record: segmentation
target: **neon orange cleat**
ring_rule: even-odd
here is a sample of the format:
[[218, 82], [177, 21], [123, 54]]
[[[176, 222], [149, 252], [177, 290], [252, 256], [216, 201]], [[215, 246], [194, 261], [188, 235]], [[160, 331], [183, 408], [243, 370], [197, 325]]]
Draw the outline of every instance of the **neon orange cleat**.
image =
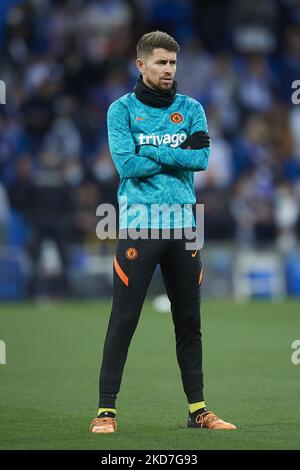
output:
[[117, 429], [117, 425], [116, 420], [115, 418], [103, 417], [99, 418], [99, 417], [93, 420], [90, 427], [90, 432], [95, 433], [112, 433], [116, 431]]
[[207, 411], [198, 414], [195, 419], [189, 417], [187, 425], [188, 428], [200, 428], [213, 429], [228, 430], [232, 430], [237, 429], [236, 426], [230, 423], [226, 422], [220, 418], [214, 413], [211, 411]]

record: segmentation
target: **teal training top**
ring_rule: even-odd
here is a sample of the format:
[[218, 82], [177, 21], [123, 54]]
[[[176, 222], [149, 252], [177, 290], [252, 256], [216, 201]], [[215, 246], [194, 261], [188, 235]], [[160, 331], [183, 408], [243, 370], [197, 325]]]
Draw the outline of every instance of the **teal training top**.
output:
[[[146, 105], [137, 99], [135, 93], [128, 93], [115, 101], [110, 105], [107, 116], [109, 149], [113, 160], [120, 177], [118, 192], [118, 199], [120, 210], [120, 228], [178, 228], [194, 226], [192, 206], [196, 201], [194, 189], [194, 172], [207, 169], [210, 148], [206, 148], [197, 150], [185, 149], [178, 147], [187, 137], [197, 131], [208, 131], [205, 113], [201, 104], [194, 99], [177, 93], [172, 104], [168, 107], [158, 108]], [[135, 151], [135, 145], [141, 145], [138, 156]], [[171, 206], [169, 218], [167, 208]]]

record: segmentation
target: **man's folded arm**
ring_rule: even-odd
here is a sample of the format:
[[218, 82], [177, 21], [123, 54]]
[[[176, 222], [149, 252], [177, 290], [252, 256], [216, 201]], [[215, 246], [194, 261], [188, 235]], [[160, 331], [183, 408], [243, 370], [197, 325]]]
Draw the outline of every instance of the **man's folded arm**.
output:
[[[177, 147], [178, 148], [163, 147], [143, 146], [140, 148], [139, 155], [145, 159], [150, 159], [167, 167], [192, 171], [203, 171], [207, 169], [210, 152], [210, 143], [209, 136], [205, 147], [201, 148], [198, 146], [187, 148], [188, 149]], [[198, 139], [205, 141], [206, 140], [204, 134], [207, 134], [207, 122], [205, 113], [200, 103], [197, 103], [193, 114], [192, 123], [190, 130], [190, 136], [198, 134]]]
[[120, 103], [113, 103], [109, 108], [107, 116], [108, 138], [110, 152], [116, 168], [121, 178], [145, 178], [162, 172], [162, 166], [160, 163], [148, 158], [140, 158], [136, 156], [135, 150], [135, 146], [130, 129], [128, 110]]
[[151, 160], [153, 161], [174, 169], [179, 169], [193, 171], [203, 171], [207, 169], [210, 150], [209, 148], [197, 149], [198, 150], [176, 148], [164, 147], [142, 146], [139, 151], [139, 155], [147, 158], [141, 158], [141, 160]]

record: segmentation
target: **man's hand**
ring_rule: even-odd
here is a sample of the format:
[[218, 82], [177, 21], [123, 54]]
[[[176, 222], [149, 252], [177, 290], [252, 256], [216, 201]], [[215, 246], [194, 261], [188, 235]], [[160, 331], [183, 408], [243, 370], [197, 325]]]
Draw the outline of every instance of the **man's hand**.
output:
[[183, 142], [181, 143], [179, 147], [183, 149], [193, 149], [191, 150], [206, 148], [210, 146], [210, 139], [209, 134], [203, 131], [197, 131], [190, 136]]

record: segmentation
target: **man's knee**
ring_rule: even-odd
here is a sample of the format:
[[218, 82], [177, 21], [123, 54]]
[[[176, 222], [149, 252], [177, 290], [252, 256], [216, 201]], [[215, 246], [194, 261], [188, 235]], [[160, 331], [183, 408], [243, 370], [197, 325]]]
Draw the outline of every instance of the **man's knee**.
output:
[[113, 318], [114, 323], [119, 330], [125, 332], [129, 332], [135, 329], [139, 319], [139, 313], [137, 310], [136, 312], [128, 309], [125, 310], [123, 310], [116, 315], [114, 315], [114, 320]]

